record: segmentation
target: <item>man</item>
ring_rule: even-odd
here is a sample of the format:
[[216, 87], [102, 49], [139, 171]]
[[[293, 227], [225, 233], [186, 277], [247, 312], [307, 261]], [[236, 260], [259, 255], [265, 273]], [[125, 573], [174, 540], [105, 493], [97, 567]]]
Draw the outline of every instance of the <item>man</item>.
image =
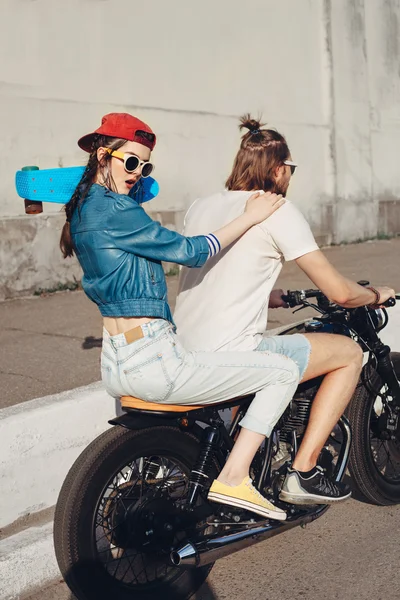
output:
[[[319, 249], [304, 217], [291, 202], [286, 201], [285, 205], [266, 221], [251, 229], [230, 248], [212, 259], [201, 269], [182, 269], [175, 316], [179, 336], [188, 350], [254, 350], [281, 353], [293, 359], [298, 365], [301, 379], [305, 381], [321, 375], [325, 376], [313, 403], [309, 424], [298, 452], [285, 480], [280, 499], [296, 504], [336, 502], [350, 497], [349, 487], [330, 481], [316, 464], [322, 448], [353, 394], [362, 366], [361, 348], [349, 338], [321, 333], [263, 338], [266, 327], [269, 301], [272, 289], [285, 260], [294, 260], [316, 286], [332, 301], [348, 308], [371, 304], [376, 306], [394, 295], [394, 290], [387, 288], [365, 288], [343, 277], [328, 261]], [[213, 231], [241, 213], [250, 194], [257, 190], [271, 191], [285, 196], [296, 167], [284, 137], [275, 130], [262, 129], [260, 123], [246, 116], [241, 119], [241, 127], [250, 130], [244, 135], [224, 191], [196, 201], [188, 211], [185, 221], [185, 234], [192, 236], [204, 231]], [[209, 498], [228, 497], [240, 480], [235, 474], [224, 468], [210, 490]], [[261, 435], [256, 443], [261, 444], [263, 439]]]

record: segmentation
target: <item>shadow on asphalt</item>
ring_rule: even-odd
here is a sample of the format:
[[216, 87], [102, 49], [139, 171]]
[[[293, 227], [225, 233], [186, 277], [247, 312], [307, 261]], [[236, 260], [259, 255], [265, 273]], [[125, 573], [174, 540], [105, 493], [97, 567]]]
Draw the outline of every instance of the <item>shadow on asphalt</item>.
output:
[[97, 338], [93, 336], [87, 336], [83, 342], [82, 345], [82, 349], [88, 349], [97, 348], [102, 346], [102, 338]]
[[[50, 586], [44, 590], [38, 590], [36, 594], [22, 597], [25, 600], [78, 600], [75, 595], [71, 594], [64, 582], [60, 587], [60, 582], [56, 582], [58, 583]], [[218, 600], [218, 598], [215, 594], [210, 584], [206, 581], [197, 593], [192, 596], [192, 600]], [[168, 600], [168, 596], [166, 596], [166, 600]], [[110, 600], [114, 600], [111, 597]]]
[[[96, 561], [88, 560], [85, 560], [76, 562], [66, 574], [64, 581], [68, 585], [67, 581], [69, 580], [80, 589], [83, 597], [92, 598], [98, 600], [116, 600], [115, 591], [113, 581], [105, 571], [102, 565]], [[211, 585], [206, 580], [197, 591], [190, 597], [194, 600], [218, 600], [214, 592]], [[188, 570], [189, 575], [183, 583], [183, 588], [187, 593], [192, 586], [195, 590], [199, 584], [199, 579], [203, 579], [204, 575], [197, 569]], [[176, 590], [173, 583], [165, 581], [163, 587], [163, 597], [168, 600], [176, 597]], [[77, 600], [75, 596], [64, 584], [64, 588], [62, 596], [62, 600]], [[132, 588], [133, 592], [132, 596], [136, 596], [137, 592]], [[160, 598], [159, 593], [155, 593], [154, 597]], [[182, 594], [182, 584], [178, 586]], [[148, 597], [149, 599], [153, 597], [151, 592]], [[125, 593], [121, 594], [126, 597]]]
[[201, 588], [193, 598], [193, 600], [217, 600], [217, 597], [212, 589], [211, 585], [209, 585], [207, 581], [206, 581]]

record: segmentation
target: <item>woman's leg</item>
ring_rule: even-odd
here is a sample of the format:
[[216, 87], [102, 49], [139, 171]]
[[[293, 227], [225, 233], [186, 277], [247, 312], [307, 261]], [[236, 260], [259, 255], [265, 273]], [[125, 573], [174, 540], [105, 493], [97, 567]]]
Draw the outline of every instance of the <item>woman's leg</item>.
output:
[[219, 402], [243, 395], [255, 393], [255, 397], [240, 424], [242, 428], [228, 459], [217, 480], [213, 482], [208, 496], [211, 500], [242, 508], [246, 508], [268, 518], [285, 519], [286, 513], [273, 505], [253, 488], [249, 476], [250, 466], [257, 451], [266, 436], [271, 435], [273, 429], [289, 403], [298, 385], [299, 370], [294, 361], [282, 355], [266, 352], [253, 352], [240, 352], [191, 353], [184, 355], [185, 366], [175, 382], [175, 389], [169, 398], [169, 402], [182, 403], [189, 397], [192, 403]]
[[218, 481], [231, 486], [238, 486], [249, 473], [251, 463], [258, 449], [265, 438], [265, 436], [247, 429], [242, 428], [227, 461], [218, 477]]

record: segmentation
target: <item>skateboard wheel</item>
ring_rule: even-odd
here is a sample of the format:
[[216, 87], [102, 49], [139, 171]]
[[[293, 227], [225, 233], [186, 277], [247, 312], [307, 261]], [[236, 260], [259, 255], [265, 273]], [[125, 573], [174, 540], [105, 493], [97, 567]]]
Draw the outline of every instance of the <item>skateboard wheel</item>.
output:
[[[35, 201], [26, 199], [24, 200], [25, 208], [25, 213], [28, 214], [39, 214], [43, 212], [43, 205], [41, 201]], [[22, 171], [34, 171], [39, 170], [39, 167], [35, 166], [26, 166], [21, 168]]]

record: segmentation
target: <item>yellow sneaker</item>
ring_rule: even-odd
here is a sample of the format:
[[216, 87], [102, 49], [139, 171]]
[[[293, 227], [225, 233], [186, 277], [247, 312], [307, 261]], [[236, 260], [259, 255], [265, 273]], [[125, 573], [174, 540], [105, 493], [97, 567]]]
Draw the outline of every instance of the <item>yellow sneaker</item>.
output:
[[208, 495], [208, 500], [248, 510], [270, 519], [282, 520], [286, 520], [286, 512], [275, 506], [270, 502], [256, 490], [250, 477], [246, 477], [239, 486], [229, 486], [218, 481], [214, 480], [210, 488]]

